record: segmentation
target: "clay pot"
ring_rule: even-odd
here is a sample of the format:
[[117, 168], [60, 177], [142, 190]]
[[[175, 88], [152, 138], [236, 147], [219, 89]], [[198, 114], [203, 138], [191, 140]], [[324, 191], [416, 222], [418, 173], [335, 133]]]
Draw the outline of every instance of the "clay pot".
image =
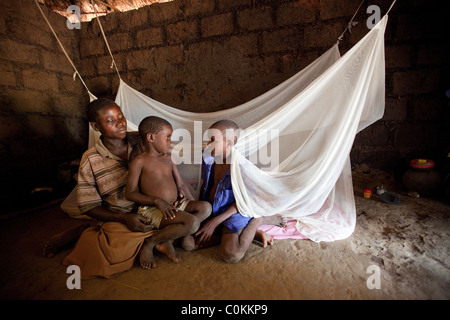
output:
[[409, 169], [404, 173], [403, 178], [404, 185], [411, 191], [415, 191], [422, 195], [431, 195], [437, 192], [441, 184], [441, 177], [439, 173], [435, 170], [435, 164], [433, 160], [425, 159], [412, 159], [410, 163]]

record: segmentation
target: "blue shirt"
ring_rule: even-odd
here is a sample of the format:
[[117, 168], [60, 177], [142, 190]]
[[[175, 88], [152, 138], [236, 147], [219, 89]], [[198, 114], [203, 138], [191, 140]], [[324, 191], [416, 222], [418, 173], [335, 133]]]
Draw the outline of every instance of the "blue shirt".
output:
[[[212, 214], [214, 217], [222, 213], [230, 206], [236, 202], [232, 188], [230, 170], [229, 166], [224, 176], [218, 184], [214, 197], [214, 201], [212, 204]], [[213, 180], [211, 174], [213, 170], [214, 158], [213, 156], [204, 156], [202, 159], [202, 178], [204, 182], [201, 194], [202, 194], [201, 200], [208, 201], [209, 203], [209, 196], [213, 184]], [[240, 229], [245, 227], [252, 218], [242, 216], [240, 213], [236, 213], [222, 223], [234, 233], [238, 233]]]

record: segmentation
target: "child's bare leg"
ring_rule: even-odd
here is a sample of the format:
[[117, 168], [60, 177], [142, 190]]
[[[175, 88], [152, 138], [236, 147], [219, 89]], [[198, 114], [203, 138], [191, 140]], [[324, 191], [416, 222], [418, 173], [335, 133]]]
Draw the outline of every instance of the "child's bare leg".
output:
[[251, 219], [247, 226], [242, 230], [240, 234], [232, 233], [229, 229], [225, 227], [224, 230], [225, 230], [222, 236], [221, 251], [221, 256], [223, 260], [229, 263], [236, 263], [240, 261], [248, 249], [254, 238], [259, 226], [263, 224], [268, 224], [273, 225], [282, 226], [286, 225], [286, 219], [280, 215], [274, 215], [265, 217]]
[[[212, 211], [212, 207], [211, 204], [205, 201], [191, 201], [186, 205], [185, 211], [190, 213], [197, 219], [199, 224], [209, 217]], [[195, 239], [194, 239], [193, 235], [197, 230], [190, 234], [184, 236], [181, 242], [182, 248], [187, 251], [191, 251], [196, 249]]]
[[46, 257], [51, 258], [57, 253], [66, 247], [72, 244], [75, 244], [81, 235], [84, 230], [91, 226], [90, 223], [86, 222], [57, 234], [52, 236], [49, 240], [44, 246], [43, 253]]
[[156, 266], [153, 255], [153, 250], [157, 244], [158, 244], [173, 240], [194, 232], [198, 229], [199, 225], [196, 218], [184, 211], [179, 211], [174, 219], [163, 219], [160, 224], [159, 230], [150, 237], [145, 240], [140, 252], [140, 258], [141, 266], [145, 269], [155, 268]]
[[193, 235], [185, 235], [181, 240], [181, 247], [186, 251], [192, 251], [196, 249], [195, 242], [195, 237], [194, 239]]
[[210, 203], [205, 201], [190, 201], [187, 205], [185, 209], [185, 211], [190, 213], [196, 217], [201, 222], [205, 220], [205, 219], [209, 217], [212, 211], [212, 207]]
[[139, 253], [140, 257], [140, 263], [142, 268], [147, 269], [156, 268], [156, 264], [154, 260], [153, 252], [153, 248], [154, 248], [156, 244], [152, 241], [151, 242], [151, 237], [145, 239], [143, 244]]

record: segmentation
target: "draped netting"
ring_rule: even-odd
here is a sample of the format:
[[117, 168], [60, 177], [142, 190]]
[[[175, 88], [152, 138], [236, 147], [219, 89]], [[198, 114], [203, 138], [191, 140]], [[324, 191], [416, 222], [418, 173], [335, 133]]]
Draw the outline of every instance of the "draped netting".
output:
[[[387, 20], [386, 14], [375, 27], [341, 58], [336, 44], [303, 70], [264, 94], [242, 105], [221, 111], [206, 113], [193, 113], [174, 108], [152, 99], [133, 89], [120, 79], [116, 102], [122, 109], [128, 121], [129, 130], [136, 130], [140, 121], [147, 116], [154, 115], [167, 119], [174, 128], [173, 140], [176, 145], [173, 151], [173, 158], [179, 163], [181, 175], [191, 184], [196, 197], [200, 189], [199, 172], [202, 151], [201, 145], [205, 138], [204, 132], [214, 122], [221, 119], [233, 120], [243, 129], [237, 143], [232, 149], [231, 166], [232, 186], [239, 212], [244, 216], [255, 217], [279, 214], [295, 220], [298, 231], [314, 241], [332, 241], [345, 238], [351, 235], [355, 227], [356, 215], [349, 156], [354, 139], [357, 133], [382, 117], [384, 111], [385, 89], [384, 36]], [[91, 131], [90, 144], [94, 142]]]
[[298, 220], [297, 226], [302, 234], [315, 241], [330, 241], [346, 238], [353, 232], [356, 220], [349, 155], [356, 133], [382, 117], [384, 111], [385, 91], [384, 32], [387, 21], [386, 15], [364, 38], [304, 90], [291, 98], [285, 105], [252, 126], [253, 130], [257, 132], [275, 128], [280, 130], [279, 145], [280, 154], [278, 167], [268, 172], [263, 172], [255, 165], [246, 159], [245, 154], [254, 152], [252, 148], [259, 136], [254, 134], [249, 137], [241, 136], [233, 152], [232, 169], [232, 185], [239, 211], [243, 214], [254, 217], [276, 213], [280, 213]]

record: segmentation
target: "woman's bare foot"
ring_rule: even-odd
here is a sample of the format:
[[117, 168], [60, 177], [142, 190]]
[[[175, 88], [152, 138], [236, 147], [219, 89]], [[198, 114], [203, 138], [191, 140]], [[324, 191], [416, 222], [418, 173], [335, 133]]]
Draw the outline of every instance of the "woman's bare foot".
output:
[[91, 226], [89, 223], [84, 223], [67, 230], [57, 234], [51, 237], [49, 241], [44, 245], [43, 253], [45, 257], [51, 258], [57, 253], [64, 249], [67, 246], [75, 244], [76, 242], [84, 231], [86, 229]]
[[274, 241], [274, 239], [268, 234], [260, 230], [257, 230], [255, 234], [255, 235], [254, 239], [261, 243], [261, 244], [264, 248], [268, 246], [266, 245], [273, 245]]
[[155, 246], [156, 249], [160, 252], [164, 254], [171, 260], [176, 263], [182, 262], [181, 261], [181, 259], [179, 255], [177, 254], [172, 241], [168, 241], [166, 242], [160, 243]]
[[153, 249], [155, 246], [154, 242], [149, 239], [151, 238], [148, 238], [144, 240], [144, 244], [143, 244], [139, 253], [140, 257], [140, 261], [141, 267], [145, 269], [149, 269], [156, 268], [156, 264], [154, 260], [153, 251]]

